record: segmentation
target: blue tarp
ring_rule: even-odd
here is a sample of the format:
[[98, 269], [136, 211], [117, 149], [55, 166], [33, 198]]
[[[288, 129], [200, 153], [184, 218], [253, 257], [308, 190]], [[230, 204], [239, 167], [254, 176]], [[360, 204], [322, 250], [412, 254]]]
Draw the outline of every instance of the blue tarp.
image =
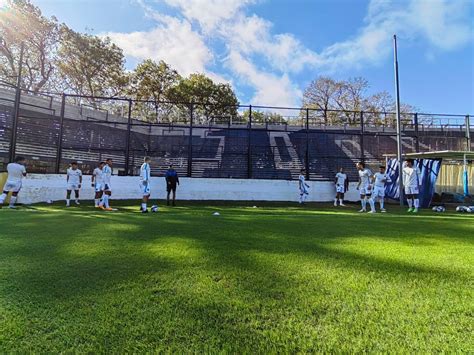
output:
[[[421, 182], [419, 198], [421, 207], [425, 208], [429, 207], [435, 191], [436, 183], [440, 169], [442, 160], [440, 159], [419, 159], [415, 161], [415, 166], [420, 170], [421, 174], [420, 180]], [[386, 196], [392, 199], [399, 200], [399, 184], [398, 180], [399, 176], [399, 168], [398, 170], [399, 163], [397, 159], [389, 159], [387, 163], [387, 173], [390, 177], [392, 182], [386, 185]]]

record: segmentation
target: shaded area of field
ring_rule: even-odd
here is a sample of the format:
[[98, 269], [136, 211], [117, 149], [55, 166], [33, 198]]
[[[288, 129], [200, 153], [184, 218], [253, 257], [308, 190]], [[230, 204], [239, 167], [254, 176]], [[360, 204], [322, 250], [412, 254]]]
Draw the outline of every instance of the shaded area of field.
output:
[[[358, 215], [354, 206], [343, 210], [320, 206], [297, 207], [273, 204], [253, 208], [244, 206], [189, 204], [181, 207], [163, 208], [156, 214], [140, 215], [136, 206], [123, 205], [117, 213], [101, 213], [89, 207], [65, 209], [57, 206], [44, 206], [16, 211], [0, 210], [0, 348], [1, 352], [16, 351], [54, 352], [61, 351], [97, 352], [149, 351], [166, 350], [175, 352], [230, 351], [236, 352], [359, 351], [473, 351], [474, 219], [473, 215], [423, 213], [414, 216], [397, 211], [383, 215]], [[219, 218], [211, 215], [215, 211], [221, 212]]]

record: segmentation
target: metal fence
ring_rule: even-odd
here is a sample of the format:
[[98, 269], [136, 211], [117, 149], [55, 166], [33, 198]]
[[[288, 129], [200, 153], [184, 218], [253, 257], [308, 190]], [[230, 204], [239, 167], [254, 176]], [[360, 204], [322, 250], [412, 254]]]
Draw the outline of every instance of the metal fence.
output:
[[[355, 179], [354, 162], [361, 160], [374, 165], [385, 161], [385, 154], [396, 154], [395, 114], [382, 112], [326, 111], [307, 108], [292, 108], [243, 105], [227, 107], [198, 103], [176, 103], [137, 101], [126, 98], [107, 98], [72, 95], [34, 95], [24, 92], [17, 96], [12, 88], [0, 88], [0, 170], [17, 154], [28, 158], [28, 172], [47, 173], [63, 173], [72, 161], [78, 161], [84, 173], [91, 173], [98, 161], [112, 157], [117, 174], [136, 175], [145, 155], [152, 158], [152, 175], [161, 174], [171, 163], [182, 176], [199, 177], [274, 179], [295, 179], [303, 167], [310, 180], [330, 180], [341, 166]], [[437, 150], [464, 150], [474, 148], [470, 140], [474, 127], [469, 122], [469, 116], [412, 113], [402, 115], [403, 149], [404, 153]]]

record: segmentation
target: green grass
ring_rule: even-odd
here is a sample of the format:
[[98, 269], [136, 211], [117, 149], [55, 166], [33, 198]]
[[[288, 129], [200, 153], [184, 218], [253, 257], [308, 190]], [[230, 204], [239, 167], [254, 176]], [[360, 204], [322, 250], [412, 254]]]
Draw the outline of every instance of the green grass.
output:
[[[355, 206], [337, 210], [332, 207], [319, 205], [300, 208], [294, 205], [268, 204], [256, 209], [228, 204], [207, 205], [187, 204], [182, 207], [162, 208], [158, 214], [140, 215], [135, 204], [129, 203], [114, 213], [99, 212], [89, 207], [65, 209], [61, 206], [38, 206], [32, 209], [0, 210], [0, 352], [17, 352], [209, 352], [261, 353], [274, 352], [474, 352], [474, 216], [450, 213], [440, 214], [424, 211], [418, 215], [408, 215], [391, 206], [392, 214], [358, 215]], [[215, 211], [222, 213], [219, 217], [211, 215]]]

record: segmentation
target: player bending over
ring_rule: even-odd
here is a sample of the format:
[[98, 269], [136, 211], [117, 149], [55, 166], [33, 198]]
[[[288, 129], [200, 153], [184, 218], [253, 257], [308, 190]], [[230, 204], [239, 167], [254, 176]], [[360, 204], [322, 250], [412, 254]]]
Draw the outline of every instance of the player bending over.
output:
[[111, 185], [112, 167], [112, 163], [113, 165], [112, 159], [109, 158], [105, 160], [105, 164], [102, 170], [103, 187], [102, 188], [103, 194], [99, 206], [102, 210], [110, 211], [114, 210], [110, 206], [110, 200], [112, 193]]
[[337, 206], [337, 202], [339, 201], [340, 206], [345, 206], [343, 202], [345, 193], [348, 189], [349, 182], [348, 179], [347, 174], [345, 174], [342, 167], [341, 167], [339, 172], [336, 174], [335, 178], [336, 192], [336, 196], [334, 202], [334, 206]]
[[302, 204], [305, 202], [309, 194], [309, 187], [310, 187], [305, 181], [305, 170], [303, 169], [301, 169], [299, 177], [299, 192], [300, 194], [299, 203]]
[[5, 201], [9, 192], [12, 192], [12, 195], [10, 199], [9, 208], [15, 208], [15, 204], [19, 191], [21, 190], [23, 177], [26, 176], [25, 158], [21, 157], [16, 157], [13, 163], [9, 163], [7, 166], [7, 170], [8, 174], [6, 182], [3, 188], [3, 192], [0, 196], [0, 209]]
[[174, 169], [172, 163], [169, 168], [165, 174], [165, 178], [167, 186], [167, 205], [169, 205], [170, 201], [170, 195], [171, 191], [173, 193], [172, 204], [175, 207], [176, 191], [177, 185], [179, 185], [179, 178], [177, 173]]
[[408, 212], [417, 213], [419, 208], [419, 200], [418, 196], [419, 192], [419, 186], [421, 185], [420, 178], [421, 173], [419, 171], [414, 165], [414, 161], [412, 159], [408, 159], [404, 164], [403, 171], [403, 181], [404, 189], [407, 200], [409, 207]]
[[371, 181], [372, 173], [369, 169], [365, 167], [365, 163], [361, 162], [356, 164], [359, 176], [359, 180], [357, 188], [359, 191], [361, 200], [361, 204], [362, 208], [359, 212], [366, 212], [366, 207], [368, 201], [372, 210], [368, 213], [375, 213], [375, 206], [374, 202], [371, 198], [372, 190]]
[[96, 208], [99, 208], [100, 201], [102, 197], [103, 193], [102, 189], [103, 187], [103, 167], [105, 166], [105, 162], [100, 162], [96, 168], [94, 169], [91, 180], [92, 184], [93, 189], [94, 187], [95, 193], [95, 200], [94, 198]]
[[374, 183], [374, 188], [372, 194], [372, 199], [375, 207], [376, 200], [379, 200], [380, 207], [380, 211], [385, 213], [386, 211], [384, 207], [385, 187], [386, 183], [390, 183], [391, 181], [390, 177], [386, 174], [386, 170], [385, 166], [379, 166], [379, 172], [375, 173], [373, 177]]
[[78, 167], [78, 162], [72, 162], [71, 167], [67, 169], [67, 185], [66, 202], [66, 206], [69, 207], [70, 205], [70, 197], [73, 189], [75, 193], [75, 204], [79, 206], [79, 191], [81, 187], [82, 183], [82, 171]]
[[150, 164], [149, 164], [151, 159], [149, 157], [145, 157], [144, 159], [144, 163], [142, 165], [140, 169], [140, 186], [142, 193], [142, 200], [141, 207], [140, 211], [143, 213], [148, 213], [147, 207], [147, 203], [149, 199], [150, 195], [150, 187], [151, 171]]

